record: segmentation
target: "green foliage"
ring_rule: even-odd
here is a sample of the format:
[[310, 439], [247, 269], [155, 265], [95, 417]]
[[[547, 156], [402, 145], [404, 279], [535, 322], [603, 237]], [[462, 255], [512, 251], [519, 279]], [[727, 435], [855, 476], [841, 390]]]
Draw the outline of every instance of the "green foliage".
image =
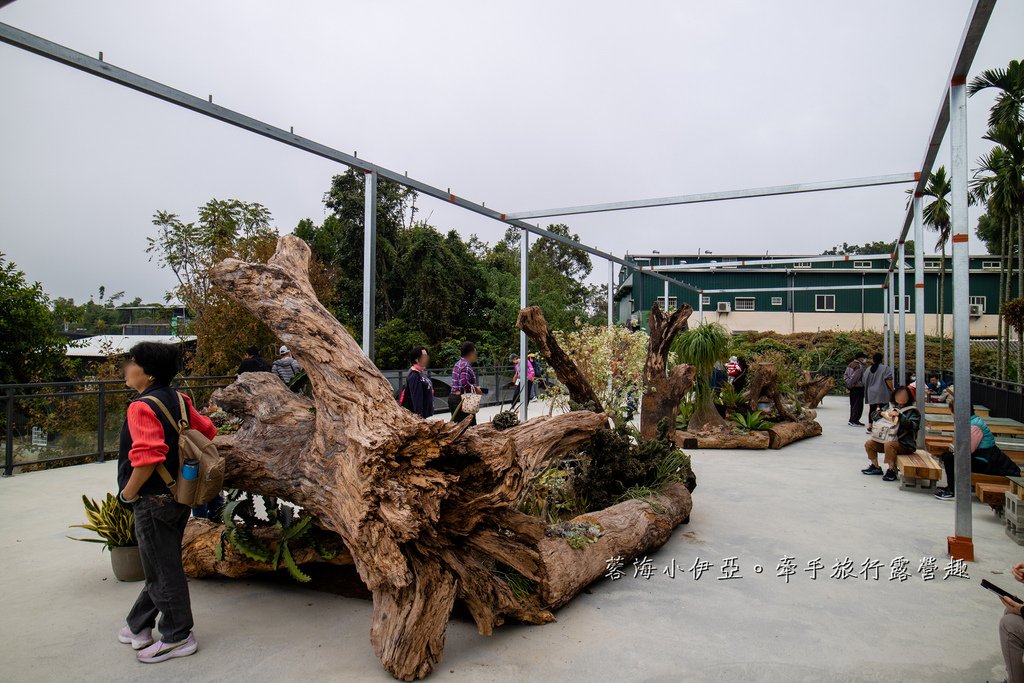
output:
[[717, 323], [708, 322], [692, 328], [678, 335], [673, 342], [672, 349], [678, 362], [685, 363], [695, 366], [697, 370], [697, 384], [699, 395], [708, 390], [708, 378], [716, 362], [723, 360], [727, 353], [731, 340], [730, 332], [723, 326]]
[[759, 431], [769, 429], [773, 423], [766, 419], [764, 417], [760, 411], [756, 410], [745, 414], [741, 413], [737, 413], [732, 416], [733, 421], [744, 431]]
[[[220, 541], [214, 550], [217, 560], [223, 559], [224, 543], [230, 544], [241, 554], [253, 560], [267, 563], [275, 570], [283, 566], [294, 579], [300, 582], [308, 582], [312, 579], [301, 570], [294, 560], [292, 549], [307, 544], [325, 559], [331, 559], [338, 553], [328, 548], [322, 531], [315, 526], [315, 517], [295, 511], [293, 507], [270, 497], [263, 497], [267, 520], [262, 520], [256, 515], [251, 494], [232, 490], [228, 496], [228, 501], [221, 510], [221, 520], [224, 526]], [[270, 546], [253, 532], [259, 528], [270, 528], [276, 530], [276, 541]]]
[[741, 398], [731, 383], [728, 382], [724, 383], [715, 399], [716, 403], [724, 406], [729, 409], [735, 409]]
[[[897, 245], [896, 240], [890, 241], [879, 240], [879, 241], [868, 242], [862, 245], [844, 243], [835, 246], [822, 252], [822, 255], [863, 254], [891, 254], [896, 251]], [[907, 240], [904, 245], [905, 255], [913, 255], [915, 246], [913, 240]]]
[[[406, 366], [406, 350], [415, 343], [427, 346], [435, 365], [448, 366], [458, 360], [458, 345], [467, 339], [476, 342], [482, 363], [503, 363], [519, 342], [514, 326], [519, 310], [519, 229], [510, 228], [502, 239], [491, 246], [472, 236], [467, 242], [454, 231], [445, 232], [417, 219], [416, 194], [391, 182], [381, 180], [378, 187], [377, 318], [377, 363], [388, 370]], [[324, 201], [330, 213], [319, 226], [308, 219], [301, 221], [295, 231], [337, 275], [333, 302], [329, 307], [338, 319], [352, 329], [361, 329], [364, 198], [364, 173], [350, 171], [335, 177]], [[584, 284], [591, 270], [590, 257], [582, 250], [542, 237], [530, 243], [530, 302], [542, 306], [552, 329], [571, 329], [577, 320], [595, 315], [602, 296], [598, 290]], [[547, 227], [559, 235], [577, 239], [564, 224]]]
[[491, 423], [497, 430], [502, 431], [517, 426], [520, 422], [517, 412], [513, 410], [506, 410], [498, 413], [492, 418]]
[[602, 509], [618, 502], [629, 489], [638, 486], [647, 487], [655, 491], [674, 481], [692, 482], [692, 471], [689, 458], [665, 438], [665, 425], [660, 425], [661, 431], [658, 438], [645, 441], [638, 441], [636, 430], [626, 424], [612, 429], [598, 431], [587, 445], [582, 454], [586, 461], [576, 488], [587, 493], [590, 499], [591, 509]]
[[[630, 404], [638, 404], [644, 388], [643, 371], [649, 338], [645, 332], [631, 333], [623, 327], [578, 325], [575, 331], [556, 330], [554, 334], [560, 346], [572, 359], [594, 389], [607, 414], [620, 421]], [[573, 409], [566, 390], [562, 384], [554, 384], [547, 392], [555, 407]]]
[[506, 583], [515, 598], [522, 600], [528, 598], [535, 590], [535, 586], [534, 582], [515, 571], [503, 565], [499, 565], [492, 570], [492, 574]]
[[[423, 332], [401, 318], [394, 318], [378, 326], [376, 333], [376, 363], [383, 368], [406, 368], [410, 365], [408, 355], [411, 348], [422, 343], [427, 337]], [[432, 355], [436, 352], [430, 348], [432, 356], [432, 365], [436, 365], [437, 359]]]
[[0, 383], [22, 383], [52, 379], [59, 374], [65, 362], [65, 350], [68, 342], [56, 333], [54, 317], [49, 307], [50, 302], [39, 283], [28, 284], [24, 272], [17, 269], [14, 263], [5, 260], [4, 254], [0, 252], [0, 340]]
[[70, 528], [82, 528], [96, 533], [100, 538], [70, 538], [74, 540], [97, 543], [102, 543], [105, 548], [126, 547], [138, 545], [135, 534], [134, 514], [132, 509], [122, 504], [115, 495], [108, 493], [101, 504], [83, 494], [82, 498], [86, 513], [87, 524], [70, 525]]
[[1008, 324], [1019, 332], [1024, 331], [1024, 298], [1018, 297], [1007, 301], [1003, 303], [1001, 311], [1004, 318]]
[[549, 525], [546, 530], [546, 536], [563, 538], [573, 549], [583, 549], [588, 545], [597, 541], [603, 531], [600, 525], [594, 522], [586, 521], [567, 521]]

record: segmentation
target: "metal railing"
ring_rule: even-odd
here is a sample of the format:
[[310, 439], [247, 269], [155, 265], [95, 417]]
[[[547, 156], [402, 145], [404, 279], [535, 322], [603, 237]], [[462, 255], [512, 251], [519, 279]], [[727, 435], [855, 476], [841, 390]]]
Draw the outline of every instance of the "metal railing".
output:
[[[125, 386], [121, 379], [108, 380], [84, 380], [0, 385], [0, 394], [5, 402], [4, 419], [4, 453], [3, 476], [12, 476], [16, 467], [45, 464], [59, 461], [71, 463], [92, 460], [105, 461], [108, 455], [117, 452], [107, 446], [116, 444], [121, 425], [112, 430], [108, 427], [112, 415], [122, 419], [130, 399], [137, 392]], [[196, 406], [205, 403], [211, 391], [229, 385], [236, 377], [231, 376], [197, 376], [176, 378], [173, 385], [191, 398]]]
[[[0, 384], [0, 397], [4, 402], [2, 425], [4, 436], [3, 476], [12, 476], [16, 467], [45, 465], [50, 463], [73, 464], [93, 460], [104, 461], [117, 451], [119, 435], [127, 405], [136, 393], [119, 379], [107, 380], [82, 380], [20, 384]], [[481, 398], [481, 406], [499, 406], [512, 401], [516, 391], [513, 381], [514, 369], [511, 365], [475, 367], [478, 384], [487, 391]], [[235, 380], [235, 375], [177, 377], [173, 385], [189, 396], [197, 407], [205, 406], [213, 389], [223, 388]], [[435, 413], [450, 412], [447, 402], [450, 390], [451, 366], [427, 369], [435, 391]], [[404, 385], [409, 369], [382, 371], [396, 392]]]

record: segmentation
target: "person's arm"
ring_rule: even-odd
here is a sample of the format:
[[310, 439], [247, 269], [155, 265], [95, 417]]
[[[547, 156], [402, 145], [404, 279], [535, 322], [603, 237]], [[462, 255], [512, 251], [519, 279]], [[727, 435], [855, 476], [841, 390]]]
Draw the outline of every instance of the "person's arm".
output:
[[196, 411], [190, 399], [187, 395], [184, 398], [188, 414], [188, 421], [191, 428], [195, 429], [211, 440], [217, 435], [218, 431], [216, 426], [209, 417]]
[[133, 501], [138, 495], [140, 489], [152, 475], [158, 465], [166, 460], [168, 447], [165, 441], [163, 426], [150, 406], [142, 401], [135, 401], [129, 404], [127, 411], [127, 422], [132, 441], [132, 447], [128, 453], [128, 457], [133, 469], [128, 482], [120, 493], [121, 498], [126, 501]]
[[912, 433], [916, 434], [920, 427], [920, 415], [917, 410], [909, 410], [898, 414], [898, 421], [899, 429], [902, 431], [910, 430]]
[[973, 425], [971, 427], [971, 453], [975, 452], [979, 446], [982, 440], [984, 435], [980, 427]]

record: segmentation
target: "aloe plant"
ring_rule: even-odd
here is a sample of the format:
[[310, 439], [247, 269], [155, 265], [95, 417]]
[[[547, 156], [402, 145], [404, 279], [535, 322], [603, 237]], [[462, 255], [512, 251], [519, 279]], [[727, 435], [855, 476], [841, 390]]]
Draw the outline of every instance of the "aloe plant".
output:
[[[329, 560], [336, 556], [336, 552], [327, 548], [318, 537], [313, 516], [296, 513], [294, 508], [270, 497], [263, 498], [268, 520], [260, 520], [253, 509], [252, 498], [238, 491], [229, 492], [229, 500], [222, 509], [221, 517], [224, 527], [220, 541], [215, 548], [215, 555], [218, 560], [223, 559], [224, 544], [228, 543], [244, 556], [254, 560], [269, 563], [275, 571], [283, 564], [291, 576], [299, 582], [309, 582], [312, 578], [303, 572], [294, 560], [292, 549], [301, 543], [308, 543], [323, 558]], [[251, 532], [259, 527], [279, 529], [280, 536], [273, 548]]]
[[70, 525], [69, 528], [82, 528], [96, 533], [100, 538], [87, 538], [67, 537], [73, 540], [86, 542], [101, 543], [107, 549], [134, 546], [138, 543], [135, 535], [134, 514], [132, 510], [120, 502], [115, 495], [108, 493], [105, 498], [100, 504], [84, 495], [82, 497], [88, 523], [84, 524]]
[[742, 429], [748, 431], [757, 431], [766, 430], [773, 426], [771, 422], [764, 418], [760, 411], [756, 410], [746, 414], [737, 413], [732, 416], [733, 421]]

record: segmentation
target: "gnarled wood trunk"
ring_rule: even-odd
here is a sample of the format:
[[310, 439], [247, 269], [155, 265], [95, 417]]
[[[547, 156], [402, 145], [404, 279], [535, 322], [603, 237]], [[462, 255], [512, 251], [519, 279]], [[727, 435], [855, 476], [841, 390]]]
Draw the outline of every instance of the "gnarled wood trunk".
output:
[[[483, 635], [510, 617], [530, 624], [552, 621], [551, 607], [560, 605], [596, 575], [594, 558], [584, 560], [561, 539], [561, 553], [545, 535], [546, 523], [518, 511], [518, 504], [535, 471], [584, 443], [608, 424], [606, 415], [588, 410], [535, 419], [501, 432], [488, 425], [423, 420], [398, 406], [389, 383], [365, 356], [349, 334], [316, 299], [308, 278], [309, 247], [292, 235], [279, 239], [277, 252], [266, 265], [227, 259], [214, 270], [213, 283], [269, 326], [291, 350], [312, 381], [312, 400], [291, 392], [271, 373], [247, 373], [214, 395], [213, 401], [243, 420], [237, 433], [216, 438], [227, 465], [227, 485], [288, 500], [316, 515], [322, 528], [337, 533], [360, 577], [372, 593], [374, 606], [370, 635], [374, 649], [387, 671], [406, 681], [428, 675], [442, 655], [446, 627], [455, 599], [463, 601]], [[663, 544], [671, 527], [689, 515], [690, 499], [686, 487], [669, 487], [664, 515], [645, 502], [631, 501], [593, 515], [628, 520], [629, 531], [603, 535], [592, 552], [619, 550], [628, 556]], [[502, 575], [516, 571], [539, 588], [525, 597], [514, 593]], [[184, 555], [210, 551], [210, 545], [196, 536]], [[193, 571], [225, 573], [225, 566], [193, 567]]]
[[672, 342], [677, 334], [687, 329], [689, 316], [693, 313], [688, 303], [667, 316], [655, 302], [649, 318], [650, 338], [649, 347], [644, 369], [644, 392], [641, 403], [640, 426], [641, 439], [648, 440], [657, 438], [659, 421], [668, 418], [667, 438], [671, 441], [676, 431], [675, 424], [680, 402], [685, 394], [693, 387], [695, 372], [694, 366], [683, 364], [675, 366], [671, 373], [667, 373], [668, 357]]
[[835, 386], [835, 381], [833, 378], [820, 375], [813, 375], [808, 371], [804, 371], [804, 376], [797, 386], [801, 393], [801, 400], [805, 407], [812, 409], [816, 408], [822, 400]]
[[517, 327], [522, 330], [538, 349], [568, 391], [570, 400], [580, 406], [588, 405], [596, 412], [604, 412], [600, 400], [590, 383], [567, 353], [560, 347], [553, 333], [549, 330], [547, 322], [540, 307], [533, 306], [521, 310], [517, 322]]
[[794, 422], [779, 422], [768, 430], [769, 442], [769, 447], [773, 449], [779, 449], [795, 441], [823, 434], [820, 424], [812, 420], [801, 420]]

